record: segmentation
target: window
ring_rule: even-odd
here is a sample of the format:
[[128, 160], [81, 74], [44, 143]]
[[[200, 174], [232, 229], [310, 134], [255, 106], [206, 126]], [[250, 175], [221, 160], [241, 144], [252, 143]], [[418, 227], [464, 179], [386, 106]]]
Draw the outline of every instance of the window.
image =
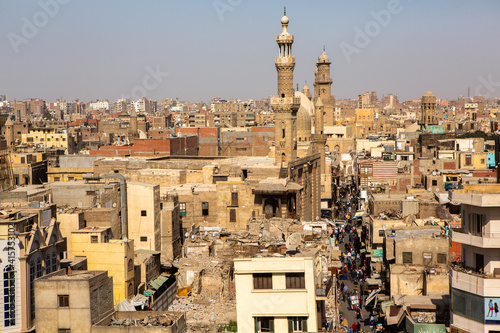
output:
[[382, 230], [379, 230], [379, 237], [384, 237], [385, 236], [385, 232], [382, 228]]
[[147, 236], [141, 236], [140, 239], [141, 242], [147, 242]]
[[472, 161], [471, 156], [470, 154], [466, 154], [465, 157], [465, 165], [470, 166], [468, 165], [472, 165]]
[[147, 211], [145, 210], [141, 210], [141, 215], [142, 217], [146, 217], [147, 215]]
[[185, 217], [186, 215], [186, 203], [179, 203], [180, 215], [180, 217]]
[[231, 195], [231, 206], [238, 206], [238, 193], [236, 192], [232, 192]]
[[46, 274], [52, 273], [51, 272], [51, 259], [50, 254], [47, 254], [46, 257], [45, 264], [46, 270]]
[[31, 260], [30, 265], [30, 305], [31, 319], [35, 319], [35, 303], [34, 296], [35, 292], [34, 287], [34, 281], [36, 277], [36, 273], [35, 264], [34, 260]]
[[486, 163], [485, 162], [485, 159], [481, 159], [480, 162], [482, 164]]
[[86, 195], [89, 196], [95, 196], [96, 192], [95, 194], [95, 191], [89, 191], [91, 190], [87, 191], [86, 190]]
[[134, 267], [134, 264], [132, 259], [129, 259], [128, 262], [128, 271], [132, 271]]
[[57, 271], [57, 256], [55, 252], [53, 252], [52, 255], [52, 267], [51, 271], [53, 272]]
[[58, 333], [69, 333], [72, 331], [69, 329], [64, 329], [66, 328], [60, 329], [62, 328], [58, 329]]
[[253, 279], [254, 289], [272, 289], [272, 273], [254, 273], [253, 275]]
[[446, 264], [447, 262], [447, 258], [446, 254], [440, 253], [438, 253], [437, 256], [437, 263], [442, 264]]
[[129, 283], [128, 288], [128, 295], [131, 296], [133, 295], [133, 284], [131, 283]]
[[16, 325], [15, 300], [15, 293], [16, 295], [15, 286], [15, 271], [13, 265], [9, 265], [4, 268], [4, 326], [7, 327]]
[[69, 306], [69, 295], [58, 295], [58, 307], [61, 308], [68, 308]]
[[259, 333], [264, 332], [272, 332], [274, 333], [274, 317], [255, 317], [255, 332]]
[[425, 265], [429, 265], [433, 262], [432, 261], [433, 256], [431, 252], [424, 252], [423, 255], [423, 264]]
[[412, 252], [404, 252], [402, 253], [403, 257], [403, 264], [412, 264]]
[[286, 288], [289, 289], [305, 289], [305, 277], [304, 273], [287, 273], [285, 274], [286, 278]]
[[473, 214], [469, 214], [469, 231], [471, 234], [478, 235], [482, 235], [483, 228], [484, 224], [484, 215], [483, 215], [472, 213]]
[[307, 332], [307, 317], [288, 317], [288, 332]]
[[437, 186], [437, 180], [432, 180], [432, 186]]
[[236, 209], [230, 209], [230, 222], [236, 222]]
[[202, 202], [202, 215], [204, 216], [208, 216], [209, 214], [209, 203], [207, 202]]
[[98, 236], [92, 235], [91, 238], [91, 243], [98, 243]]

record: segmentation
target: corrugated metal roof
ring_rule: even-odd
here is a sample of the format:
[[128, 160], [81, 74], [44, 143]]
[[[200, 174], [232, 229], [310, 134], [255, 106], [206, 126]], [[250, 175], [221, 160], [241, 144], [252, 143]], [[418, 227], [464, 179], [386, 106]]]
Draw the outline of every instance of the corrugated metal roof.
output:
[[163, 276], [159, 276], [157, 279], [151, 280], [148, 284], [153, 288], [157, 290], [168, 280], [168, 278]]

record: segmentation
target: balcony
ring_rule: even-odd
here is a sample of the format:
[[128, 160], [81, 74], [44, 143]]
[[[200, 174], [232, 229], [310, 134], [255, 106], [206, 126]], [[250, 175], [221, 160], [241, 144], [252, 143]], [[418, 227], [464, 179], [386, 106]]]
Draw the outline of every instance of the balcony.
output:
[[483, 236], [471, 234], [466, 232], [461, 228], [455, 228], [451, 230], [451, 237], [452, 241], [467, 245], [473, 246], [481, 248], [500, 248], [500, 233], [485, 233]]
[[326, 283], [316, 288], [316, 299], [326, 299], [328, 296], [332, 287], [333, 282], [333, 278], [331, 276]]
[[450, 267], [450, 283], [453, 288], [468, 292], [473, 294], [477, 294], [486, 297], [493, 295], [500, 295], [500, 276], [479, 272], [472, 268], [464, 267], [460, 264], [452, 264]]

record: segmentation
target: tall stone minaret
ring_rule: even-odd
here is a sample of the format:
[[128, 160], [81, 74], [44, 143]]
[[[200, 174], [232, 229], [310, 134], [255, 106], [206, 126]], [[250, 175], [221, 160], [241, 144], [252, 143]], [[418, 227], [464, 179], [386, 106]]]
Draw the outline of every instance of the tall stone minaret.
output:
[[324, 105], [320, 96], [316, 99], [315, 110], [315, 132], [312, 136], [312, 140], [315, 146], [315, 153], [319, 152], [321, 155], [321, 174], [325, 174], [326, 167], [326, 146], [327, 136], [324, 132], [324, 119], [323, 121]]
[[324, 121], [325, 125], [330, 126], [334, 125], [334, 118], [335, 96], [331, 94], [331, 86], [333, 81], [330, 75], [330, 67], [331, 63], [328, 56], [324, 49], [322, 53], [318, 58], [316, 65], [316, 69], [314, 72], [315, 77], [314, 86], [314, 102], [316, 103], [317, 99], [320, 97], [324, 106]]
[[288, 162], [294, 161], [297, 157], [297, 125], [296, 127], [297, 114], [300, 104], [300, 98], [294, 98], [293, 79], [293, 72], [295, 65], [295, 59], [292, 55], [292, 46], [294, 39], [293, 35], [289, 34], [287, 30], [289, 20], [285, 14], [281, 20], [283, 29], [282, 33], [275, 38], [279, 48], [279, 56], [274, 60], [278, 75], [278, 96], [271, 98], [271, 106], [275, 115], [275, 164], [280, 164], [284, 167], [288, 165]]

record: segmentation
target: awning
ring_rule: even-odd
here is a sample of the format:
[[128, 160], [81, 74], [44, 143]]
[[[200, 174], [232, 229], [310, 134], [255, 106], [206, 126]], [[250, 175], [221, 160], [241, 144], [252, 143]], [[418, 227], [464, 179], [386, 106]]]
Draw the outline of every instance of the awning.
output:
[[353, 218], [362, 217], [364, 215], [364, 211], [360, 211], [356, 212]]
[[380, 291], [380, 289], [374, 289], [376, 290], [372, 290], [372, 291], [366, 299], [365, 301], [365, 305], [368, 305], [371, 301], [375, 299], [377, 295]]
[[168, 278], [163, 276], [159, 276], [157, 279], [153, 280], [152, 280], [148, 283], [150, 286], [156, 290], [158, 290], [168, 279]]
[[303, 187], [298, 184], [293, 182], [290, 182], [285, 185], [283, 185], [279, 183], [261, 183], [256, 187], [254, 191], [255, 193], [264, 194], [275, 194], [273, 195], [285, 194], [291, 192], [296, 192], [300, 191]]

